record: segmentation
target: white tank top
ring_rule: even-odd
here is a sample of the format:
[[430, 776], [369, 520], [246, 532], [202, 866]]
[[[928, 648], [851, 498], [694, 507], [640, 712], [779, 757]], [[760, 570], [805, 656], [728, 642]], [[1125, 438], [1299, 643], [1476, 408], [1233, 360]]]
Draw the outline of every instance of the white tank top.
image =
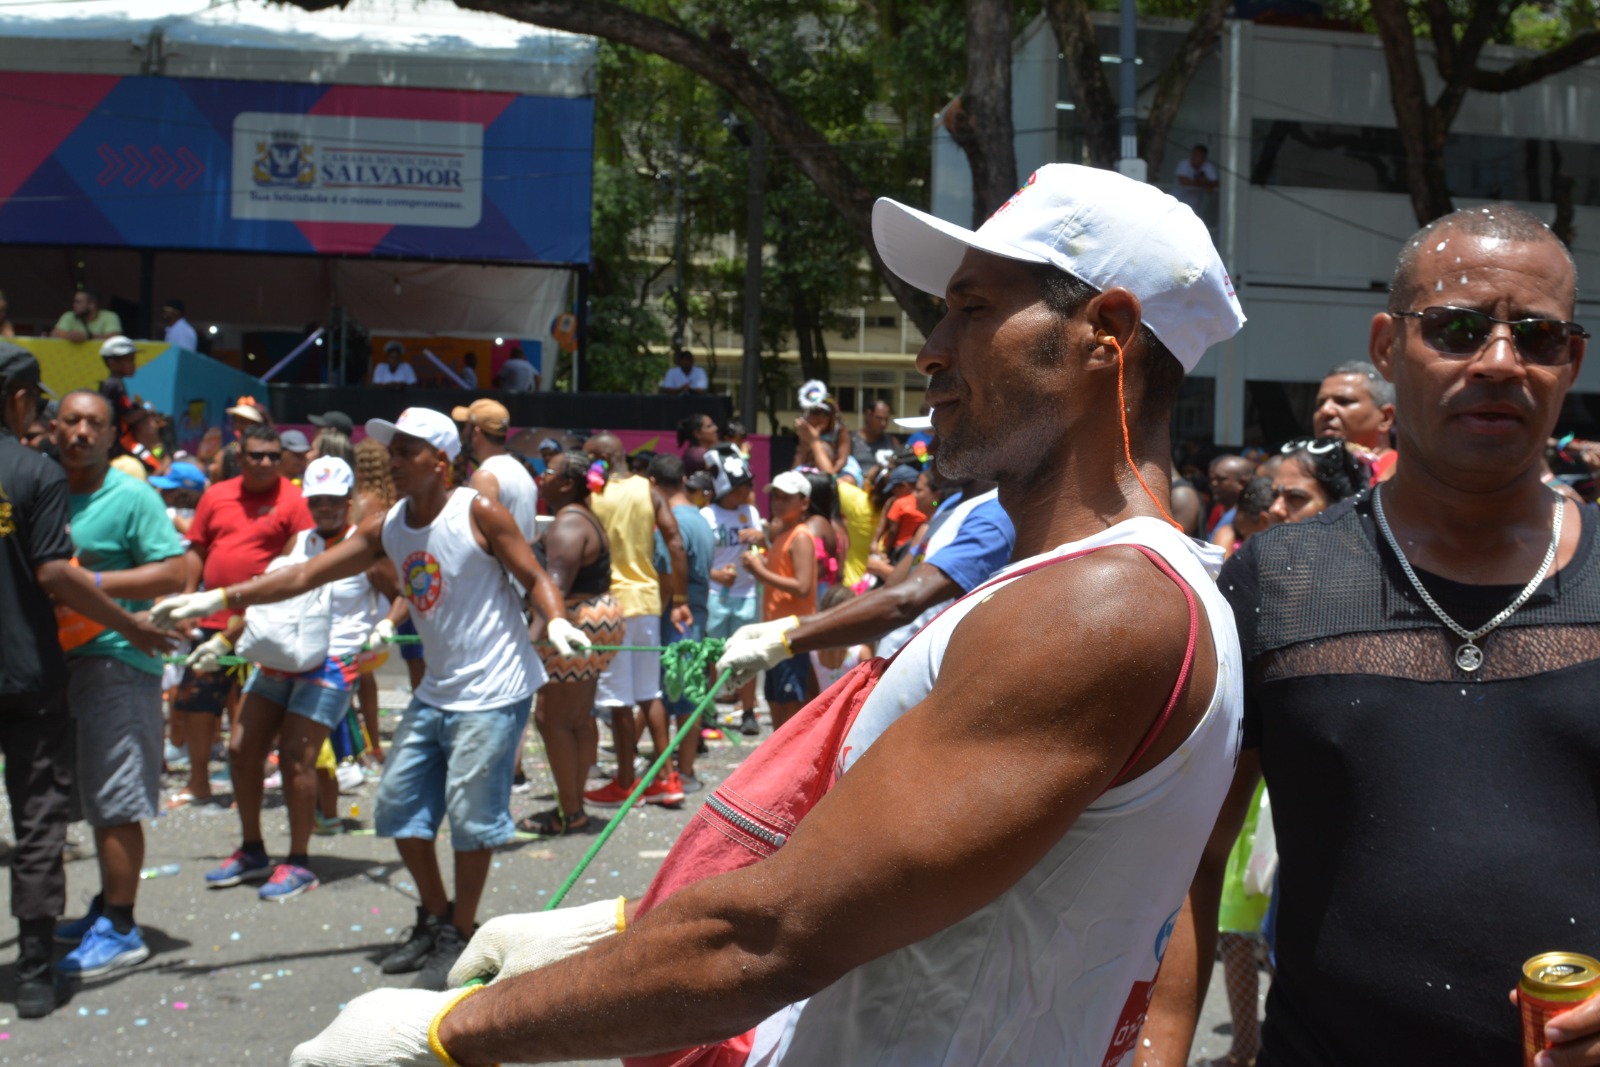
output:
[[[808, 1000], [788, 1007], [759, 1024], [749, 1065], [871, 1064], [916, 1067], [999, 1065], [1098, 1067], [1131, 1064], [1156, 973], [1204, 845], [1231, 780], [1239, 743], [1242, 683], [1241, 655], [1231, 611], [1214, 586], [1223, 553], [1186, 538], [1158, 519], [1139, 518], [1008, 567], [1000, 576], [1043, 558], [1110, 544], [1141, 544], [1156, 552], [1187, 582], [1203, 606], [1217, 654], [1216, 689], [1206, 712], [1186, 741], [1159, 765], [1097, 797], [1039, 863], [989, 905], [940, 932], [857, 968]], [[886, 729], [930, 692], [953, 631], [983, 596], [960, 601], [909, 642], [868, 698], [843, 745], [845, 772]]]
[[862, 661], [858, 646], [851, 646], [838, 667], [829, 667], [822, 663], [818, 651], [808, 653], [819, 693], [826, 690]]
[[410, 601], [410, 617], [423, 641], [426, 674], [415, 695], [424, 705], [446, 711], [476, 711], [496, 708], [528, 698], [547, 678], [527, 636], [527, 626], [511, 581], [499, 562], [475, 542], [468, 510], [477, 493], [468, 487], [453, 490], [440, 514], [425, 528], [413, 528], [406, 523], [407, 499], [400, 500], [388, 512], [382, 529], [382, 547], [398, 568], [401, 589]]
[[537, 538], [537, 486], [523, 463], [511, 455], [494, 455], [480, 464], [478, 468], [496, 477], [499, 487], [499, 501], [510, 512], [525, 540], [531, 545]]

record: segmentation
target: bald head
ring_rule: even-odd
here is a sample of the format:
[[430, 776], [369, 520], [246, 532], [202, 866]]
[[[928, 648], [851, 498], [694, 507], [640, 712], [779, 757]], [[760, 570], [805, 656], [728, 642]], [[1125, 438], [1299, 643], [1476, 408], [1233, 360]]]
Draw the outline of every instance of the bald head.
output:
[[1475, 238], [1481, 241], [1528, 242], [1546, 242], [1557, 248], [1570, 266], [1573, 284], [1571, 293], [1560, 294], [1570, 315], [1576, 299], [1576, 267], [1569, 250], [1545, 223], [1521, 208], [1504, 203], [1458, 210], [1437, 219], [1422, 228], [1402, 247], [1391, 282], [1388, 309], [1391, 313], [1416, 310], [1420, 300], [1425, 298], [1423, 275], [1433, 275], [1443, 268], [1461, 263], [1460, 252], [1451, 250], [1451, 237]]
[[1239, 455], [1224, 455], [1212, 460], [1208, 474], [1214, 500], [1225, 508], [1230, 508], [1235, 506], [1244, 487], [1255, 474], [1255, 465]]
[[584, 452], [592, 456], [606, 460], [612, 471], [623, 473], [627, 472], [626, 451], [618, 438], [610, 433], [601, 433], [587, 439], [583, 447]]

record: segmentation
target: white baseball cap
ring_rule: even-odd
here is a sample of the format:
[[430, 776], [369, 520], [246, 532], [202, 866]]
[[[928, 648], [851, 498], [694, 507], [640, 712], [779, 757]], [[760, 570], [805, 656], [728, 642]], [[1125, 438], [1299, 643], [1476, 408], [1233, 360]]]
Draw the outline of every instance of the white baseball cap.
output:
[[1144, 322], [1188, 372], [1210, 346], [1234, 336], [1246, 321], [1230, 280], [1205, 226], [1188, 206], [1153, 186], [1112, 171], [1069, 164], [1043, 166], [975, 232], [886, 198], [879, 199], [872, 210], [875, 245], [889, 269], [910, 284], [941, 298], [968, 247], [1018, 261], [1050, 264], [1099, 290], [1124, 287], [1140, 299]]
[[452, 461], [458, 456], [461, 446], [459, 429], [446, 413], [420, 407], [412, 407], [404, 410], [395, 422], [379, 419], [369, 419], [365, 425], [366, 433], [387, 446], [397, 432], [421, 439], [442, 452]]
[[805, 475], [797, 471], [791, 470], [778, 474], [766, 488], [770, 491], [777, 491], [792, 495], [797, 495], [809, 499], [811, 491], [811, 482]]
[[911, 430], [929, 430], [933, 427], [932, 417], [927, 415], [896, 418], [894, 421], [899, 428]]
[[354, 489], [354, 473], [347, 462], [340, 458], [324, 456], [310, 462], [302, 476], [301, 492], [304, 497], [325, 496], [348, 496]]
[[102, 360], [137, 355], [137, 345], [128, 337], [121, 335], [115, 335], [106, 339], [99, 350]]

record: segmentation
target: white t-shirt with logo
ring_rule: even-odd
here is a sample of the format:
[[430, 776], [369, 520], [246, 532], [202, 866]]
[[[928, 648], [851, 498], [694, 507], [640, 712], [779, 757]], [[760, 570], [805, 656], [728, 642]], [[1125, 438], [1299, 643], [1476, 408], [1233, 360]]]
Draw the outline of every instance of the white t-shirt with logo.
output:
[[714, 545], [711, 567], [713, 571], [734, 564], [736, 576], [732, 586], [725, 587], [714, 581], [711, 589], [727, 597], [744, 598], [755, 596], [757, 591], [756, 577], [748, 568], [737, 564], [746, 547], [739, 543], [738, 533], [743, 529], [761, 529], [761, 518], [754, 505], [746, 505], [738, 509], [728, 509], [714, 503], [701, 509], [700, 514], [711, 528]]

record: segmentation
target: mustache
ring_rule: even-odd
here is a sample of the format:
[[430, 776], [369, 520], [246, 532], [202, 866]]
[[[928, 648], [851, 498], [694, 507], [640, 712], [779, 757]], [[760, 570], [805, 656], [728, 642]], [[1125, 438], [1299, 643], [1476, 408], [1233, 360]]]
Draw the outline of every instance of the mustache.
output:
[[1468, 387], [1448, 400], [1445, 410], [1452, 414], [1485, 404], [1501, 404], [1513, 407], [1522, 415], [1532, 415], [1535, 411], [1535, 403], [1525, 389], [1514, 384], [1480, 384]]
[[962, 390], [962, 380], [958, 372], [952, 369], [947, 369], [930, 376], [925, 391], [940, 396], [958, 395]]

